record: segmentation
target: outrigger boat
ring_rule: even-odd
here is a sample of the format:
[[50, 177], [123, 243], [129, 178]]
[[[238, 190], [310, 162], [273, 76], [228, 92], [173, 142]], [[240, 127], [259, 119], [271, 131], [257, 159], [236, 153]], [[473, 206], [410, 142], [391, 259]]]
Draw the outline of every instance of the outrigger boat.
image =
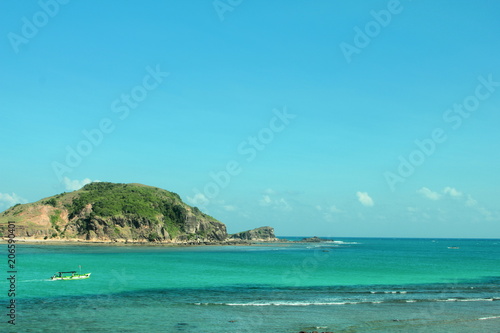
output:
[[[68, 280], [85, 279], [90, 277], [91, 273], [81, 274], [77, 274], [77, 272], [75, 271], [71, 271], [67, 272], [58, 272], [51, 277], [51, 280]], [[64, 274], [71, 274], [69, 275], [62, 275]]]

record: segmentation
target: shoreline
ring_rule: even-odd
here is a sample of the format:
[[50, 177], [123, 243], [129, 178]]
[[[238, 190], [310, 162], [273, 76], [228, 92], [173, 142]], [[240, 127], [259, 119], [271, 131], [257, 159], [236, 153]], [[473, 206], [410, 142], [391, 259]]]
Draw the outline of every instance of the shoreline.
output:
[[[72, 239], [52, 239], [48, 240], [42, 239], [21, 237], [17, 238], [12, 239], [17, 245], [27, 244], [47, 246], [62, 245], [77, 245], [100, 246], [112, 246], [121, 247], [126, 246], [149, 247], [184, 247], [207, 246], [265, 246], [293, 244], [322, 244], [331, 242], [332, 240], [313, 237], [304, 238], [301, 240], [289, 240], [285, 238], [276, 238], [272, 240], [260, 239], [249, 240], [235, 239], [229, 239], [222, 241], [177, 241], [153, 242], [121, 239], [111, 240], [98, 240]], [[0, 244], [8, 244], [10, 239], [4, 236], [0, 240]]]
[[[268, 244], [274, 244], [281, 243], [278, 241], [236, 241], [232, 240], [226, 241], [208, 242], [152, 242], [130, 241], [123, 241], [101, 240], [97, 241], [79, 240], [61, 240], [24, 239], [14, 239], [15, 243], [18, 245], [30, 244], [28, 245], [42, 245], [51, 246], [58, 245], [62, 246], [69, 245], [69, 246], [76, 245], [101, 246], [115, 246], [119, 247], [126, 246], [151, 247], [183, 247], [206, 246], [264, 246]], [[0, 244], [9, 244], [8, 239], [1, 238]]]

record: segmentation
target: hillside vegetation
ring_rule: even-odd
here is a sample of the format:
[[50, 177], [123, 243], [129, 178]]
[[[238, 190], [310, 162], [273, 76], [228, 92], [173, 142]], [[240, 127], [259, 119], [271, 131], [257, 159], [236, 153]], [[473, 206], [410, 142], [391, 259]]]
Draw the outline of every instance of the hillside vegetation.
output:
[[141, 242], [176, 242], [197, 241], [201, 242], [222, 241], [227, 239], [226, 225], [203, 213], [197, 208], [184, 204], [178, 194], [158, 188], [137, 184], [121, 184], [102, 182], [95, 182], [87, 185], [75, 192], [59, 194], [30, 204], [17, 205], [0, 214], [0, 233], [5, 234], [8, 221], [16, 221], [16, 237], [23, 238], [53, 240], [71, 240]]

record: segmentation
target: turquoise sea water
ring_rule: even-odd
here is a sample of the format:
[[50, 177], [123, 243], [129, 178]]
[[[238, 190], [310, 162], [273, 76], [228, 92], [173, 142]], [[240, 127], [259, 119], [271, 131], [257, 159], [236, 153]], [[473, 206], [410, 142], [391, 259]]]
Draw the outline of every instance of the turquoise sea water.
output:
[[[351, 238], [322, 243], [285, 243], [248, 246], [161, 247], [70, 245], [58, 246], [17, 244], [16, 326], [8, 325], [5, 315], [0, 332], [57, 332], [61, 331], [106, 332], [290, 332], [310, 331], [355, 332], [468, 332], [473, 331], [500, 332], [500, 240], [412, 239], [357, 239]], [[50, 281], [50, 276], [60, 270], [77, 270], [81, 264], [83, 273], [92, 272], [91, 279], [75, 281]], [[7, 295], [8, 286], [6, 279], [1, 279], [2, 294]], [[6, 246], [2, 245], [3, 253], [7, 253]], [[4, 305], [10, 300], [4, 296]]]

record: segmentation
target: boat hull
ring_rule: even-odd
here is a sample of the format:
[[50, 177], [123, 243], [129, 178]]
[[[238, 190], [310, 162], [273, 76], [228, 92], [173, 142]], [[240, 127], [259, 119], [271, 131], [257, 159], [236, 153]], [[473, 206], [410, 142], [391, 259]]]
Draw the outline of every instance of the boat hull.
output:
[[73, 276], [51, 277], [53, 278], [50, 279], [55, 280], [74, 280], [85, 279], [90, 278], [91, 273], [86, 273], [88, 274], [77, 274]]

